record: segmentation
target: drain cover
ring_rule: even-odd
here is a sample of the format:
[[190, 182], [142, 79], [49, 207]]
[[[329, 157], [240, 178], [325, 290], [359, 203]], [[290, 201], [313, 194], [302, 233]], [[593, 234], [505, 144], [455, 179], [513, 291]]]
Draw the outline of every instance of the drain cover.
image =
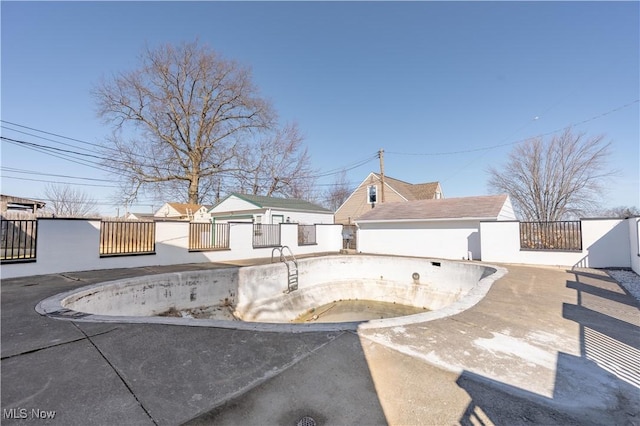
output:
[[297, 421], [296, 426], [316, 426], [316, 422], [312, 417], [308, 416], [305, 416], [303, 417]]

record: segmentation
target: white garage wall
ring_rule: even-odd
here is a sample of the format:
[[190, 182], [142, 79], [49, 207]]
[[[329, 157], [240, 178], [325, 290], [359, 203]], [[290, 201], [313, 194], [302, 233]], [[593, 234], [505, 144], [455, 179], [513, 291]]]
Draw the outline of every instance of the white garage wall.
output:
[[360, 224], [357, 237], [358, 251], [365, 253], [380, 254], [389, 254], [439, 258], [448, 259], [466, 259], [470, 257], [477, 260], [481, 258], [480, 230], [480, 222], [476, 220], [457, 220], [450, 221], [409, 222], [397, 223], [364, 223]]

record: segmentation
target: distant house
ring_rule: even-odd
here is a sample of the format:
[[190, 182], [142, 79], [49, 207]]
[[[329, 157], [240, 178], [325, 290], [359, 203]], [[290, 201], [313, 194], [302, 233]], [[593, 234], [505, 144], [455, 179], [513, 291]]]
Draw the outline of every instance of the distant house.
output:
[[126, 220], [136, 220], [145, 221], [154, 220], [155, 216], [153, 213], [141, 213], [129, 212], [125, 217]]
[[44, 202], [20, 197], [5, 195], [0, 195], [0, 211], [3, 213], [10, 211], [26, 212], [35, 214], [39, 209], [43, 209], [47, 204]]
[[367, 253], [393, 253], [412, 256], [476, 260], [481, 259], [480, 222], [487, 221], [507, 221], [516, 220], [512, 204], [508, 195], [494, 195], [443, 199], [423, 200], [382, 204], [364, 214], [357, 220], [358, 232], [358, 250]]
[[[382, 183], [380, 175], [372, 172], [363, 181], [337, 210], [334, 216], [335, 223], [346, 224], [352, 224], [365, 213], [382, 204]], [[439, 182], [435, 182], [416, 184], [412, 184], [386, 176], [384, 178], [384, 203], [402, 202], [432, 199], [439, 199], [444, 198], [443, 192]]]
[[210, 218], [207, 206], [197, 204], [175, 203], [166, 203], [160, 207], [153, 216], [154, 218], [158, 219], [158, 218], [190, 221], [195, 222], [209, 222]]
[[285, 223], [318, 224], [333, 224], [333, 214], [330, 210], [307, 201], [302, 200], [232, 193], [222, 200], [212, 208], [208, 212], [214, 222], [233, 222], [240, 221], [266, 224]]

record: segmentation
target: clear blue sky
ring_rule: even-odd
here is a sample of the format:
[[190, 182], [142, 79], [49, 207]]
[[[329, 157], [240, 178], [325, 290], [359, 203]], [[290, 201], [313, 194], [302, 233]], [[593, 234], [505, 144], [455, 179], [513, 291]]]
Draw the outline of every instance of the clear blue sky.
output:
[[[639, 205], [639, 2], [273, 2], [1, 2], [2, 34], [1, 103], [2, 136], [71, 150], [53, 140], [87, 148], [80, 143], [7, 124], [12, 123], [96, 144], [111, 132], [97, 117], [90, 91], [102, 77], [135, 68], [142, 48], [168, 42], [177, 44], [197, 38], [224, 55], [252, 68], [255, 82], [279, 112], [282, 121], [298, 121], [315, 168], [328, 172], [372, 157], [371, 161], [348, 172], [348, 180], [355, 186], [379, 166], [373, 154], [384, 148], [386, 175], [412, 183], [440, 181], [446, 198], [487, 194], [487, 167], [503, 163], [514, 143], [538, 135], [551, 135], [570, 125], [589, 136], [603, 135], [614, 143], [610, 166], [621, 171], [612, 182], [603, 206]], [[2, 193], [41, 199], [45, 182], [26, 179], [112, 186], [106, 173], [2, 141]], [[114, 188], [99, 186], [80, 186], [101, 202], [102, 213], [117, 213], [109, 198]], [[150, 203], [143, 200], [131, 210], [151, 212]], [[332, 175], [317, 182], [322, 185], [333, 183]], [[50, 175], [83, 177], [75, 179]]]

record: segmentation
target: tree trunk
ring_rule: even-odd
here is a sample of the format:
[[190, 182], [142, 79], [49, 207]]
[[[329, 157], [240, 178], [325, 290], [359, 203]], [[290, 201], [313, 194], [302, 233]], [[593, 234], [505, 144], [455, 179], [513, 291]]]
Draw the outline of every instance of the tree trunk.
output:
[[188, 203], [193, 204], [199, 204], [199, 175], [195, 172], [191, 177], [188, 190]]

